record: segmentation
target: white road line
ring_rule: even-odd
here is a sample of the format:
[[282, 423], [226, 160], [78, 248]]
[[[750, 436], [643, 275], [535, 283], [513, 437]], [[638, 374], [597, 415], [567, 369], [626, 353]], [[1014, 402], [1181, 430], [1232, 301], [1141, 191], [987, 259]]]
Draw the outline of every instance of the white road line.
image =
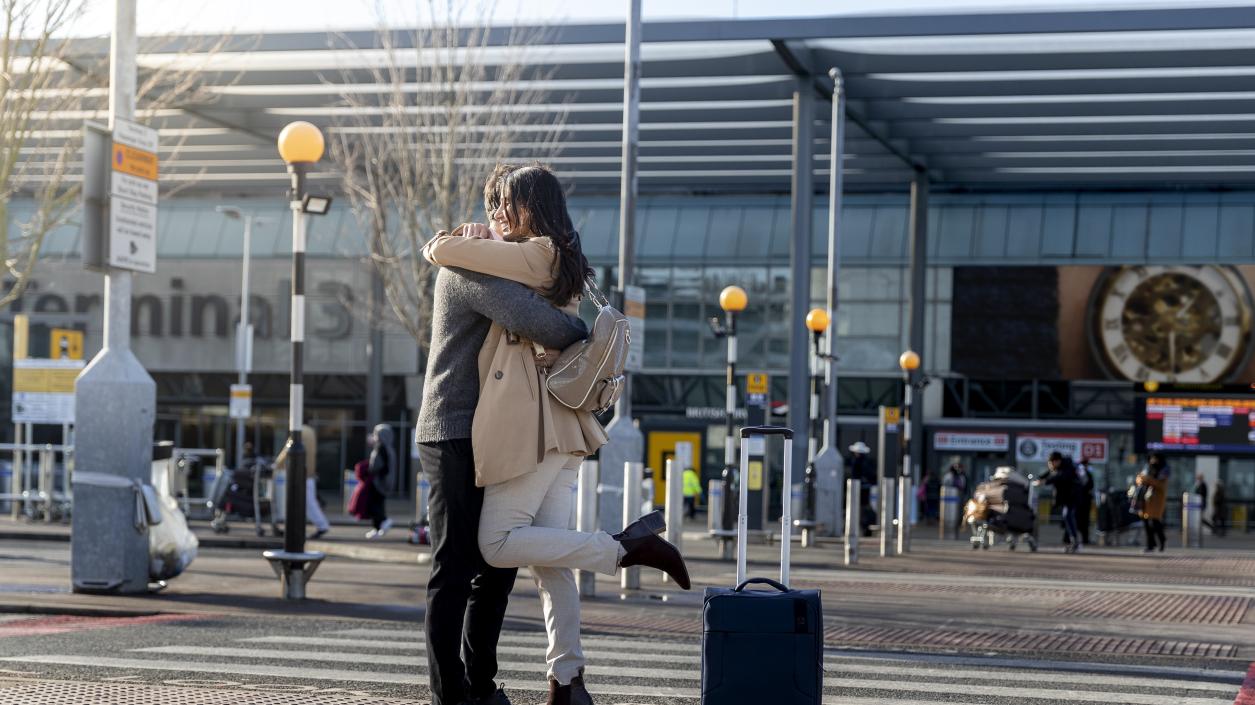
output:
[[[592, 649], [586, 650], [590, 675], [596, 675], [687, 680], [700, 680], [700, 655], [658, 654], [602, 651]], [[173, 645], [132, 649], [130, 652], [265, 659], [315, 661], [335, 663], [360, 663], [364, 655], [358, 652], [258, 649]], [[984, 680], [1000, 671], [988, 669], [941, 668], [922, 664], [884, 664], [856, 662], [828, 656], [824, 670], [830, 677], [842, 675], [879, 675]], [[1235, 695], [1239, 685], [1201, 681], [1131, 676], [1113, 676], [1101, 674], [1051, 673], [1047, 677], [1050, 682], [1092, 686], [1096, 685], [1143, 689], [1168, 689], [1213, 692]], [[538, 648], [500, 646], [497, 651], [503, 655], [536, 657], [535, 661], [512, 661], [499, 664], [503, 670], [544, 673], [543, 653]], [[370, 663], [426, 668], [426, 661], [419, 655], [426, 652], [421, 646], [413, 650], [417, 655], [370, 654]], [[605, 660], [647, 661], [660, 665], [643, 668], [598, 663]], [[1022, 675], [1008, 669], [1008, 676], [1017, 677]]]
[[[392, 640], [380, 638], [340, 638], [301, 636], [268, 636], [245, 638], [237, 641], [248, 643], [262, 643], [285, 644], [387, 650], [410, 650], [422, 648], [426, 645], [421, 639]], [[672, 653], [687, 654], [700, 653], [700, 645], [696, 642], [686, 644], [639, 640], [609, 639], [594, 637], [582, 637], [581, 641], [585, 648], [600, 648], [640, 650], [643, 646], [656, 653]], [[498, 643], [516, 645], [545, 647], [548, 639], [541, 633], [535, 636], [502, 633]]]
[[[1235, 697], [1240, 686], [1210, 682], [1140, 677], [1112, 676], [1098, 674], [1050, 673], [1036, 674], [1042, 682], [1129, 687], [1134, 688], [1192, 690], [1225, 693]], [[889, 666], [849, 663], [842, 664], [826, 658], [825, 674], [866, 674], [919, 676], [923, 677], [989, 680], [991, 676], [997, 675], [1001, 671], [929, 667]], [[1007, 676], [1024, 680], [1025, 674], [1006, 671]]]
[[[177, 655], [223, 657], [341, 663], [361, 663], [364, 655], [317, 651], [297, 651], [188, 646], [162, 646], [128, 650], [132, 652]], [[700, 681], [700, 669], [670, 669], [658, 666], [644, 668], [590, 663], [587, 669], [589, 677], [627, 677], [660, 680]], [[368, 658], [371, 665], [388, 666], [406, 666], [427, 674], [427, 663], [425, 658], [414, 656], [398, 656], [386, 654], [371, 654]], [[547, 669], [543, 656], [533, 661], [499, 661], [498, 668], [503, 671], [538, 674], [542, 680]]]
[[1232, 705], [1232, 698], [1221, 699], [1198, 697], [1164, 696], [1148, 694], [1059, 689], [1035, 689], [1030, 686], [1020, 687], [993, 686], [965, 683], [957, 684], [953, 683], [937, 684], [917, 681], [899, 682], [864, 679], [825, 678], [824, 687], [892, 690], [906, 689], [913, 693], [960, 694], [971, 696], [1013, 697], [1072, 702], [1094, 702], [1117, 703], [1132, 705]]
[[[681, 638], [662, 640], [649, 636], [634, 639], [621, 637], [610, 637], [594, 635], [582, 635], [581, 639], [583, 643], [620, 648], [639, 649], [642, 644], [648, 644], [651, 649], [682, 651], [698, 647], [700, 642], [697, 636], [687, 640]], [[423, 641], [423, 629], [406, 630], [367, 628], [354, 628], [324, 632], [328, 634], [345, 637], [380, 637], [392, 639]], [[536, 643], [546, 643], [548, 636], [543, 632], [502, 631], [501, 639], [536, 641]]]
[[875, 661], [913, 663], [919, 663], [928, 666], [951, 664], [982, 668], [1004, 668], [1012, 670], [1030, 670], [1093, 673], [1118, 673], [1122, 675], [1144, 675], [1151, 677], [1180, 676], [1185, 679], [1203, 677], [1213, 682], [1223, 682], [1241, 686], [1247, 675], [1246, 671], [1234, 671], [1205, 668], [1177, 667], [1157, 665], [1054, 661], [1039, 659], [996, 657], [964, 655], [882, 652], [855, 650], [843, 650], [828, 648], [824, 657], [829, 660]]
[[[0, 658], [4, 662], [65, 665], [130, 670], [149, 670], [188, 673], [226, 675], [242, 675], [328, 681], [417, 685], [426, 685], [427, 679], [416, 674], [389, 672], [241, 664], [236, 663], [197, 662], [115, 658], [92, 656], [60, 655], [37, 655], [31, 656]], [[588, 690], [594, 695], [621, 696], [679, 697], [697, 699], [696, 688], [608, 685], [589, 683]], [[548, 685], [532, 684], [509, 684], [511, 691], [548, 692]]]

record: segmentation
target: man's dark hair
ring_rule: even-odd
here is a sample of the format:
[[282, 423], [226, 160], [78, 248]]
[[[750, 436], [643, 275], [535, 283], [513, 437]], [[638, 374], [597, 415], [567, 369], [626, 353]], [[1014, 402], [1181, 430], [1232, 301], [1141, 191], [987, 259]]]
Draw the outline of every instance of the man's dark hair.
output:
[[545, 294], [556, 306], [564, 306], [583, 291], [585, 280], [593, 275], [593, 271], [583, 253], [579, 234], [574, 227], [568, 211], [564, 192], [558, 178], [547, 168], [539, 164], [513, 169], [505, 175], [500, 191], [501, 199], [508, 201], [507, 215], [513, 227], [523, 222], [520, 213], [526, 212], [526, 225], [534, 235], [550, 237], [559, 253], [557, 271], [553, 285]]
[[1058, 451], [1053, 451], [1048, 457], [1048, 461], [1053, 462], [1060, 462], [1064, 459], [1062, 453]]

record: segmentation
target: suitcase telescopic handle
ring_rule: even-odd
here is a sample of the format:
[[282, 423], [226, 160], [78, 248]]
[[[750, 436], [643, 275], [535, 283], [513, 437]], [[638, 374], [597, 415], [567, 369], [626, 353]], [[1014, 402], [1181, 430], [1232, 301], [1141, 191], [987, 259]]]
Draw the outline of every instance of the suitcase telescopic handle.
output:
[[742, 592], [749, 584], [763, 584], [771, 586], [781, 592], [789, 592], [789, 588], [777, 581], [767, 578], [749, 578], [739, 584], [734, 588], [734, 592]]
[[781, 528], [781, 556], [779, 584], [787, 585], [789, 581], [789, 571], [792, 521], [791, 512], [792, 448], [793, 430], [787, 427], [766, 425], [762, 426], [748, 426], [741, 429], [740, 460], [740, 473], [738, 499], [737, 545], [737, 567], [736, 580], [738, 585], [745, 583], [747, 578], [748, 484], [750, 444], [744, 441], [751, 436], [779, 435], [784, 438], [783, 482]]
[[765, 436], [770, 435], [781, 435], [790, 440], [793, 438], [793, 430], [787, 427], [779, 426], [764, 425], [762, 426], [753, 426], [743, 427], [739, 433], [742, 439], [755, 435]]

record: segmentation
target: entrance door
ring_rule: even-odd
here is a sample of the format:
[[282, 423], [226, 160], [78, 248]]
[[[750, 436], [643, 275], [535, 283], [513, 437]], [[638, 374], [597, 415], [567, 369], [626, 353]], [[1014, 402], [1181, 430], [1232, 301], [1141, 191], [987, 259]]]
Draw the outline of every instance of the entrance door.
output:
[[649, 431], [647, 445], [648, 467], [653, 470], [654, 493], [653, 501], [656, 506], [665, 505], [666, 489], [665, 475], [666, 459], [674, 457], [676, 444], [682, 442], [690, 443], [693, 450], [693, 467], [701, 477], [702, 447], [701, 443], [702, 435], [701, 431]]

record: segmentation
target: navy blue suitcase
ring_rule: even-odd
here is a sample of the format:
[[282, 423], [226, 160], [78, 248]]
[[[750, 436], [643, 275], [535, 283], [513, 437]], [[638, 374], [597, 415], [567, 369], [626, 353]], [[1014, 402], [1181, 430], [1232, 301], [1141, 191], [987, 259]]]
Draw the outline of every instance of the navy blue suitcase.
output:
[[[746, 578], [747, 486], [743, 480], [740, 484], [737, 536], [737, 587], [705, 589], [703, 619], [701, 705], [818, 705], [823, 698], [823, 624], [820, 591], [788, 589], [790, 540], [782, 539], [780, 580]], [[792, 523], [790, 514], [791, 460], [791, 430], [783, 427], [764, 426], [741, 429], [741, 479], [748, 476], [748, 444], [744, 441], [751, 436], [781, 435], [785, 438], [784, 483], [784, 508], [781, 521], [783, 538], [788, 536]], [[747, 590], [753, 584], [769, 585], [770, 590]]]

